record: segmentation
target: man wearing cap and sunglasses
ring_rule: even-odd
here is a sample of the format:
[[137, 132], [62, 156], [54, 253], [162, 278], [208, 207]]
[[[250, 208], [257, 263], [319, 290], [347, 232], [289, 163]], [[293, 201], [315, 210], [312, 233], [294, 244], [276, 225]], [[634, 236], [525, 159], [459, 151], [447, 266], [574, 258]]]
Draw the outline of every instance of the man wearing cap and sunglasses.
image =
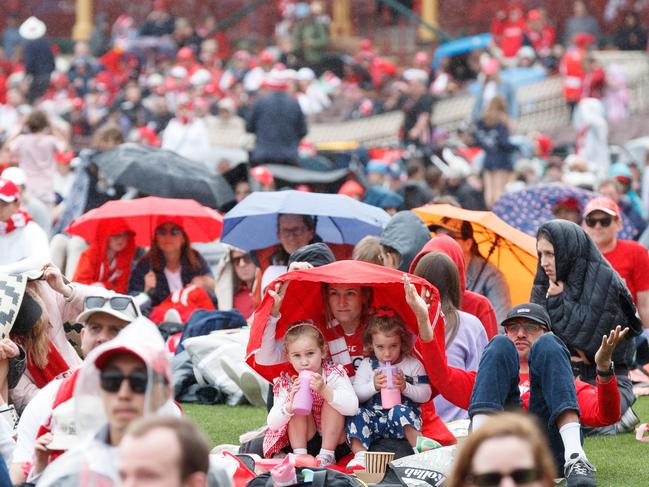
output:
[[469, 411], [473, 430], [478, 429], [489, 415], [511, 407], [527, 409], [538, 417], [546, 428], [557, 466], [565, 475], [568, 487], [595, 486], [594, 469], [588, 461], [581, 443], [581, 425], [600, 426], [611, 424], [618, 420], [620, 415], [620, 399], [611, 359], [613, 351], [629, 330], [618, 327], [603, 338], [595, 359], [598, 374], [596, 387], [574, 379], [568, 350], [558, 337], [550, 332], [550, 318], [544, 308], [537, 304], [525, 303], [513, 308], [501, 324], [505, 331], [505, 336], [495, 336], [484, 350], [477, 372], [463, 370], [448, 366], [443, 343], [436, 343], [433, 327], [420, 325], [420, 335], [425, 366], [434, 387], [450, 402]]
[[[79, 370], [78, 368], [69, 378], [51, 381], [28, 403], [20, 418], [17, 431], [17, 443], [10, 470], [13, 483], [22, 483], [25, 479], [24, 470], [28, 470], [28, 466], [32, 461], [35, 452], [36, 440], [49, 433], [52, 411], [72, 397]], [[83, 326], [80, 332], [82, 354], [86, 356], [95, 348], [115, 338], [124, 327], [142, 314], [131, 296], [113, 294], [108, 296], [96, 295], [85, 296], [83, 312], [76, 318]], [[43, 451], [38, 460], [46, 465], [50, 454]]]
[[[76, 421], [74, 434], [79, 438], [76, 444], [43, 471], [38, 480], [38, 486], [75, 486], [83, 483], [89, 485], [113, 485], [118, 483], [117, 448], [131, 423], [141, 417], [151, 414], [178, 415], [178, 408], [170, 402], [173, 395], [170, 361], [164, 342], [156, 326], [146, 318], [138, 317], [113, 339], [100, 345], [91, 352], [79, 370], [73, 396]], [[40, 437], [36, 446], [37, 451], [45, 450], [49, 442]], [[29, 481], [40, 474], [35, 465], [30, 474]]]
[[634, 241], [628, 240], [618, 240], [617, 235], [622, 227], [620, 210], [617, 204], [609, 198], [603, 196], [592, 199], [585, 207], [582, 226], [605, 258], [618, 273], [625, 283], [630, 292], [637, 307], [644, 328], [649, 328], [649, 254], [646, 248]]

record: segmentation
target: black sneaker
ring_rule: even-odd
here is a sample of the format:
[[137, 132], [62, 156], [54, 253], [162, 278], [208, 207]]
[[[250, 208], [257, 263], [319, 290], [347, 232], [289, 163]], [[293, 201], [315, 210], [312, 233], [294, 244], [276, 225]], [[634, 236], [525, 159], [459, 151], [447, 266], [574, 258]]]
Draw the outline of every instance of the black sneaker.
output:
[[595, 473], [595, 467], [590, 464], [585, 457], [580, 456], [578, 453], [573, 453], [570, 460], [564, 465], [564, 473], [567, 487], [595, 487], [596, 485], [594, 471]]

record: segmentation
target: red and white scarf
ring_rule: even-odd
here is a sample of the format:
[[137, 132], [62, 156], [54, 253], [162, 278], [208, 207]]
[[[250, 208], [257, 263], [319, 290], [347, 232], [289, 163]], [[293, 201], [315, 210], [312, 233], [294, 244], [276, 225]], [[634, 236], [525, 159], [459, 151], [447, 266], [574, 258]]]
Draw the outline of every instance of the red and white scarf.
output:
[[21, 209], [12, 215], [8, 220], [0, 222], [0, 235], [5, 235], [10, 233], [16, 229], [26, 226], [28, 222], [32, 220], [31, 216], [26, 211]]

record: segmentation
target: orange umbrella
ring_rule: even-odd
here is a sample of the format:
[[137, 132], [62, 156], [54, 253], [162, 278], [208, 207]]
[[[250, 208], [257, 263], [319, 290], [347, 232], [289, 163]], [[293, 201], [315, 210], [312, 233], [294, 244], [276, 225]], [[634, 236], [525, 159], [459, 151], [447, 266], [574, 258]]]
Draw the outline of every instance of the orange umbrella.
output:
[[479, 253], [488, 261], [497, 267], [504, 275], [509, 287], [512, 305], [528, 302], [537, 265], [536, 239], [507, 224], [492, 212], [467, 210], [446, 204], [432, 204], [411, 210], [418, 215], [427, 226], [438, 224], [444, 226], [448, 225], [449, 220], [466, 221], [471, 223], [473, 230], [473, 236], [478, 246]]

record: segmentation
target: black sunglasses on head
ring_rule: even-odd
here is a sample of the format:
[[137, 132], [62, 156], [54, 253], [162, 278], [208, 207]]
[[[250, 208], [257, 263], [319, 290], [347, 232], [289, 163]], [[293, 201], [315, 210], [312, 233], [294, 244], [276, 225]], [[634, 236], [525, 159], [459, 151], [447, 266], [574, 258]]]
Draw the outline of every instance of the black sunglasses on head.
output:
[[480, 474], [469, 475], [465, 477], [465, 482], [470, 485], [474, 485], [480, 487], [495, 487], [499, 485], [504, 477], [509, 477], [518, 485], [522, 485], [540, 480], [542, 475], [540, 470], [535, 468], [529, 468], [527, 469], [516, 469], [508, 474], [504, 474], [499, 472], [491, 472]]
[[146, 371], [140, 372], [136, 371], [129, 375], [124, 374], [118, 370], [104, 370], [100, 372], [100, 385], [103, 390], [107, 392], [115, 393], [119, 391], [124, 380], [127, 380], [132, 391], [138, 394], [145, 394], [148, 382], [148, 377]]
[[128, 296], [115, 296], [111, 297], [95, 296], [87, 296], [84, 301], [84, 305], [85, 309], [93, 309], [102, 308], [107, 301], [113, 310], [120, 311], [125, 311], [130, 304], [135, 306], [132, 298]]
[[600, 218], [596, 218], [589, 216], [585, 217], [585, 222], [588, 227], [593, 228], [599, 223], [603, 228], [609, 227], [613, 221], [613, 216], [607, 216]]

